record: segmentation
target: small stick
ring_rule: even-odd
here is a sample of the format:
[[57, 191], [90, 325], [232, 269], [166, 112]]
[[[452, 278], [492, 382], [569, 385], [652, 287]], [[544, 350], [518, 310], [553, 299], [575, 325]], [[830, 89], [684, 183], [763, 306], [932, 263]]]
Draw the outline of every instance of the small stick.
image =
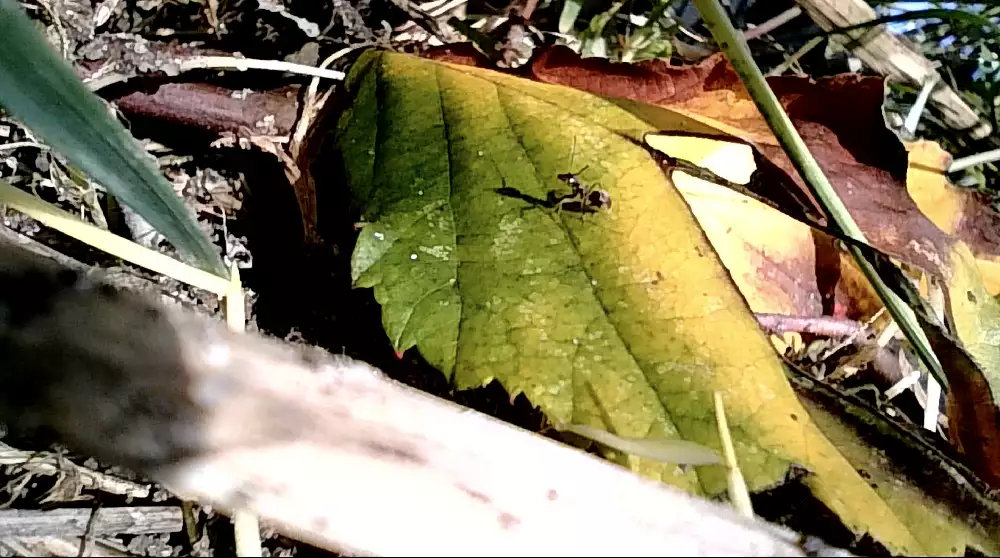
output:
[[829, 316], [796, 316], [768, 313], [755, 313], [754, 316], [760, 327], [769, 333], [781, 335], [790, 332], [795, 332], [832, 337], [853, 337], [863, 331], [864, 326], [857, 321]]
[[803, 12], [799, 6], [794, 6], [753, 28], [743, 32], [744, 39], [749, 41], [771, 32], [800, 15]]
[[343, 80], [347, 74], [343, 72], [277, 60], [266, 60], [225, 56], [196, 56], [188, 58], [184, 58], [179, 61], [181, 71], [188, 71], [194, 69], [232, 69], [244, 71], [251, 69], [270, 70], [337, 80]]

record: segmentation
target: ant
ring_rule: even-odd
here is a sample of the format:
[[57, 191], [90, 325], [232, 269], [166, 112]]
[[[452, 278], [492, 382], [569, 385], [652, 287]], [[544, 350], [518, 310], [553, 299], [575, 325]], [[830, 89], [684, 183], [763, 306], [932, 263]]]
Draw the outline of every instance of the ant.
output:
[[554, 192], [549, 193], [549, 203], [555, 206], [557, 211], [564, 209], [581, 213], [592, 212], [611, 208], [611, 198], [608, 192], [595, 187], [588, 187], [579, 180], [579, 175], [589, 167], [585, 167], [575, 173], [561, 173], [557, 175], [558, 179], [566, 183], [572, 189], [571, 193], [560, 196], [556, 196]]

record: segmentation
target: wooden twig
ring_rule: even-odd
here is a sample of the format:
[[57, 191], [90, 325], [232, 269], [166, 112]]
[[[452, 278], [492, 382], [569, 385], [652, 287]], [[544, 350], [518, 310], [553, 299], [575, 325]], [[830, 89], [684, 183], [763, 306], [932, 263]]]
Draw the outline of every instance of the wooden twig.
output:
[[833, 337], [850, 337], [858, 335], [863, 329], [863, 325], [855, 320], [825, 316], [792, 316], [780, 314], [762, 313], [754, 313], [755, 318], [761, 328], [770, 333], [781, 335], [788, 332], [796, 332]]
[[156, 506], [154, 507], [135, 507], [101, 508], [94, 515], [90, 508], [65, 508], [46, 511], [13, 509], [0, 509], [0, 537], [82, 536], [92, 515], [94, 516], [91, 535], [112, 534], [126, 534], [173, 533], [182, 529], [181, 511], [179, 507], [169, 506]]

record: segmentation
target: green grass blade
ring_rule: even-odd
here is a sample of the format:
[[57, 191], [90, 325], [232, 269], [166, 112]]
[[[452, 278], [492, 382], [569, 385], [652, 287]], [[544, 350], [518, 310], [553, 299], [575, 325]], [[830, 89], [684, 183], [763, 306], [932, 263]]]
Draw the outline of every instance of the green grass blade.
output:
[[14, 0], [0, 0], [0, 105], [21, 121], [70, 162], [134, 210], [175, 245], [183, 256], [199, 267], [224, 277], [228, 275], [216, 250], [168, 183], [135, 140], [120, 124], [111, 118], [98, 98], [86, 89], [68, 65], [57, 56]]

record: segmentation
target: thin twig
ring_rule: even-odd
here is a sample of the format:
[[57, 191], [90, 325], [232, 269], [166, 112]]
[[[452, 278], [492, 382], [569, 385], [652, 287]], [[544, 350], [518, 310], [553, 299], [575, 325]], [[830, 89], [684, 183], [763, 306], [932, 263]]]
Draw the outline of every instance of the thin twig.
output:
[[268, 70], [292, 73], [336, 80], [343, 80], [346, 74], [340, 71], [318, 68], [306, 65], [277, 60], [268, 60], [223, 56], [196, 56], [191, 58], [181, 59], [179, 65], [181, 71], [188, 71], [194, 69], [234, 69], [243, 71], [251, 69]]
[[753, 314], [761, 328], [768, 332], [780, 335], [789, 332], [796, 332], [833, 337], [850, 337], [856, 335], [863, 330], [863, 325], [856, 321], [828, 316], [793, 316], [780, 314], [760, 313]]
[[803, 12], [799, 6], [793, 6], [785, 11], [755, 27], [744, 32], [744, 38], [749, 41], [771, 32], [800, 15]]
[[13, 142], [0, 145], [0, 152], [16, 150], [17, 149], [29, 147], [34, 147], [43, 150], [47, 150], [50, 148], [43, 144], [31, 141], [21, 141], [19, 142]]
[[1000, 149], [996, 149], [965, 157], [954, 160], [948, 169], [948, 173], [958, 172], [968, 168], [993, 162], [1000, 161]]
[[[328, 94], [317, 102], [317, 96], [320, 77], [313, 77], [307, 89], [302, 105], [301, 115], [296, 123], [291, 139], [289, 151], [293, 159], [297, 160], [300, 147], [316, 116], [328, 97]], [[321, 63], [318, 69], [325, 70], [334, 62], [355, 50], [370, 45], [360, 44], [341, 49], [331, 55]]]
[[811, 39], [792, 55], [788, 57], [780, 64], [767, 73], [768, 77], [778, 76], [782, 74], [794, 64], [796, 64], [803, 56], [822, 43], [824, 39], [816, 37]]
[[73, 473], [79, 476], [80, 483], [84, 488], [141, 499], [149, 497], [151, 489], [149, 485], [145, 485], [121, 479], [80, 466], [66, 460], [59, 461], [56, 457], [46, 453], [41, 454], [16, 449], [0, 442], [0, 465], [20, 465], [25, 471], [38, 475], [56, 475], [67, 468], [71, 468]]
[[0, 537], [7, 539], [12, 537], [81, 536], [86, 533], [91, 517], [93, 522], [89, 529], [92, 537], [117, 534], [139, 535], [144, 534], [175, 533], [182, 528], [181, 513], [179, 508], [174, 506], [134, 506], [130, 507], [101, 507], [95, 511], [87, 508], [63, 508], [48, 510], [0, 509]]
[[915, 134], [917, 126], [932, 92], [940, 80], [940, 76], [936, 73], [930, 75], [927, 80], [923, 83], [921, 91], [917, 99], [911, 108], [904, 121], [903, 130], [912, 138]]

